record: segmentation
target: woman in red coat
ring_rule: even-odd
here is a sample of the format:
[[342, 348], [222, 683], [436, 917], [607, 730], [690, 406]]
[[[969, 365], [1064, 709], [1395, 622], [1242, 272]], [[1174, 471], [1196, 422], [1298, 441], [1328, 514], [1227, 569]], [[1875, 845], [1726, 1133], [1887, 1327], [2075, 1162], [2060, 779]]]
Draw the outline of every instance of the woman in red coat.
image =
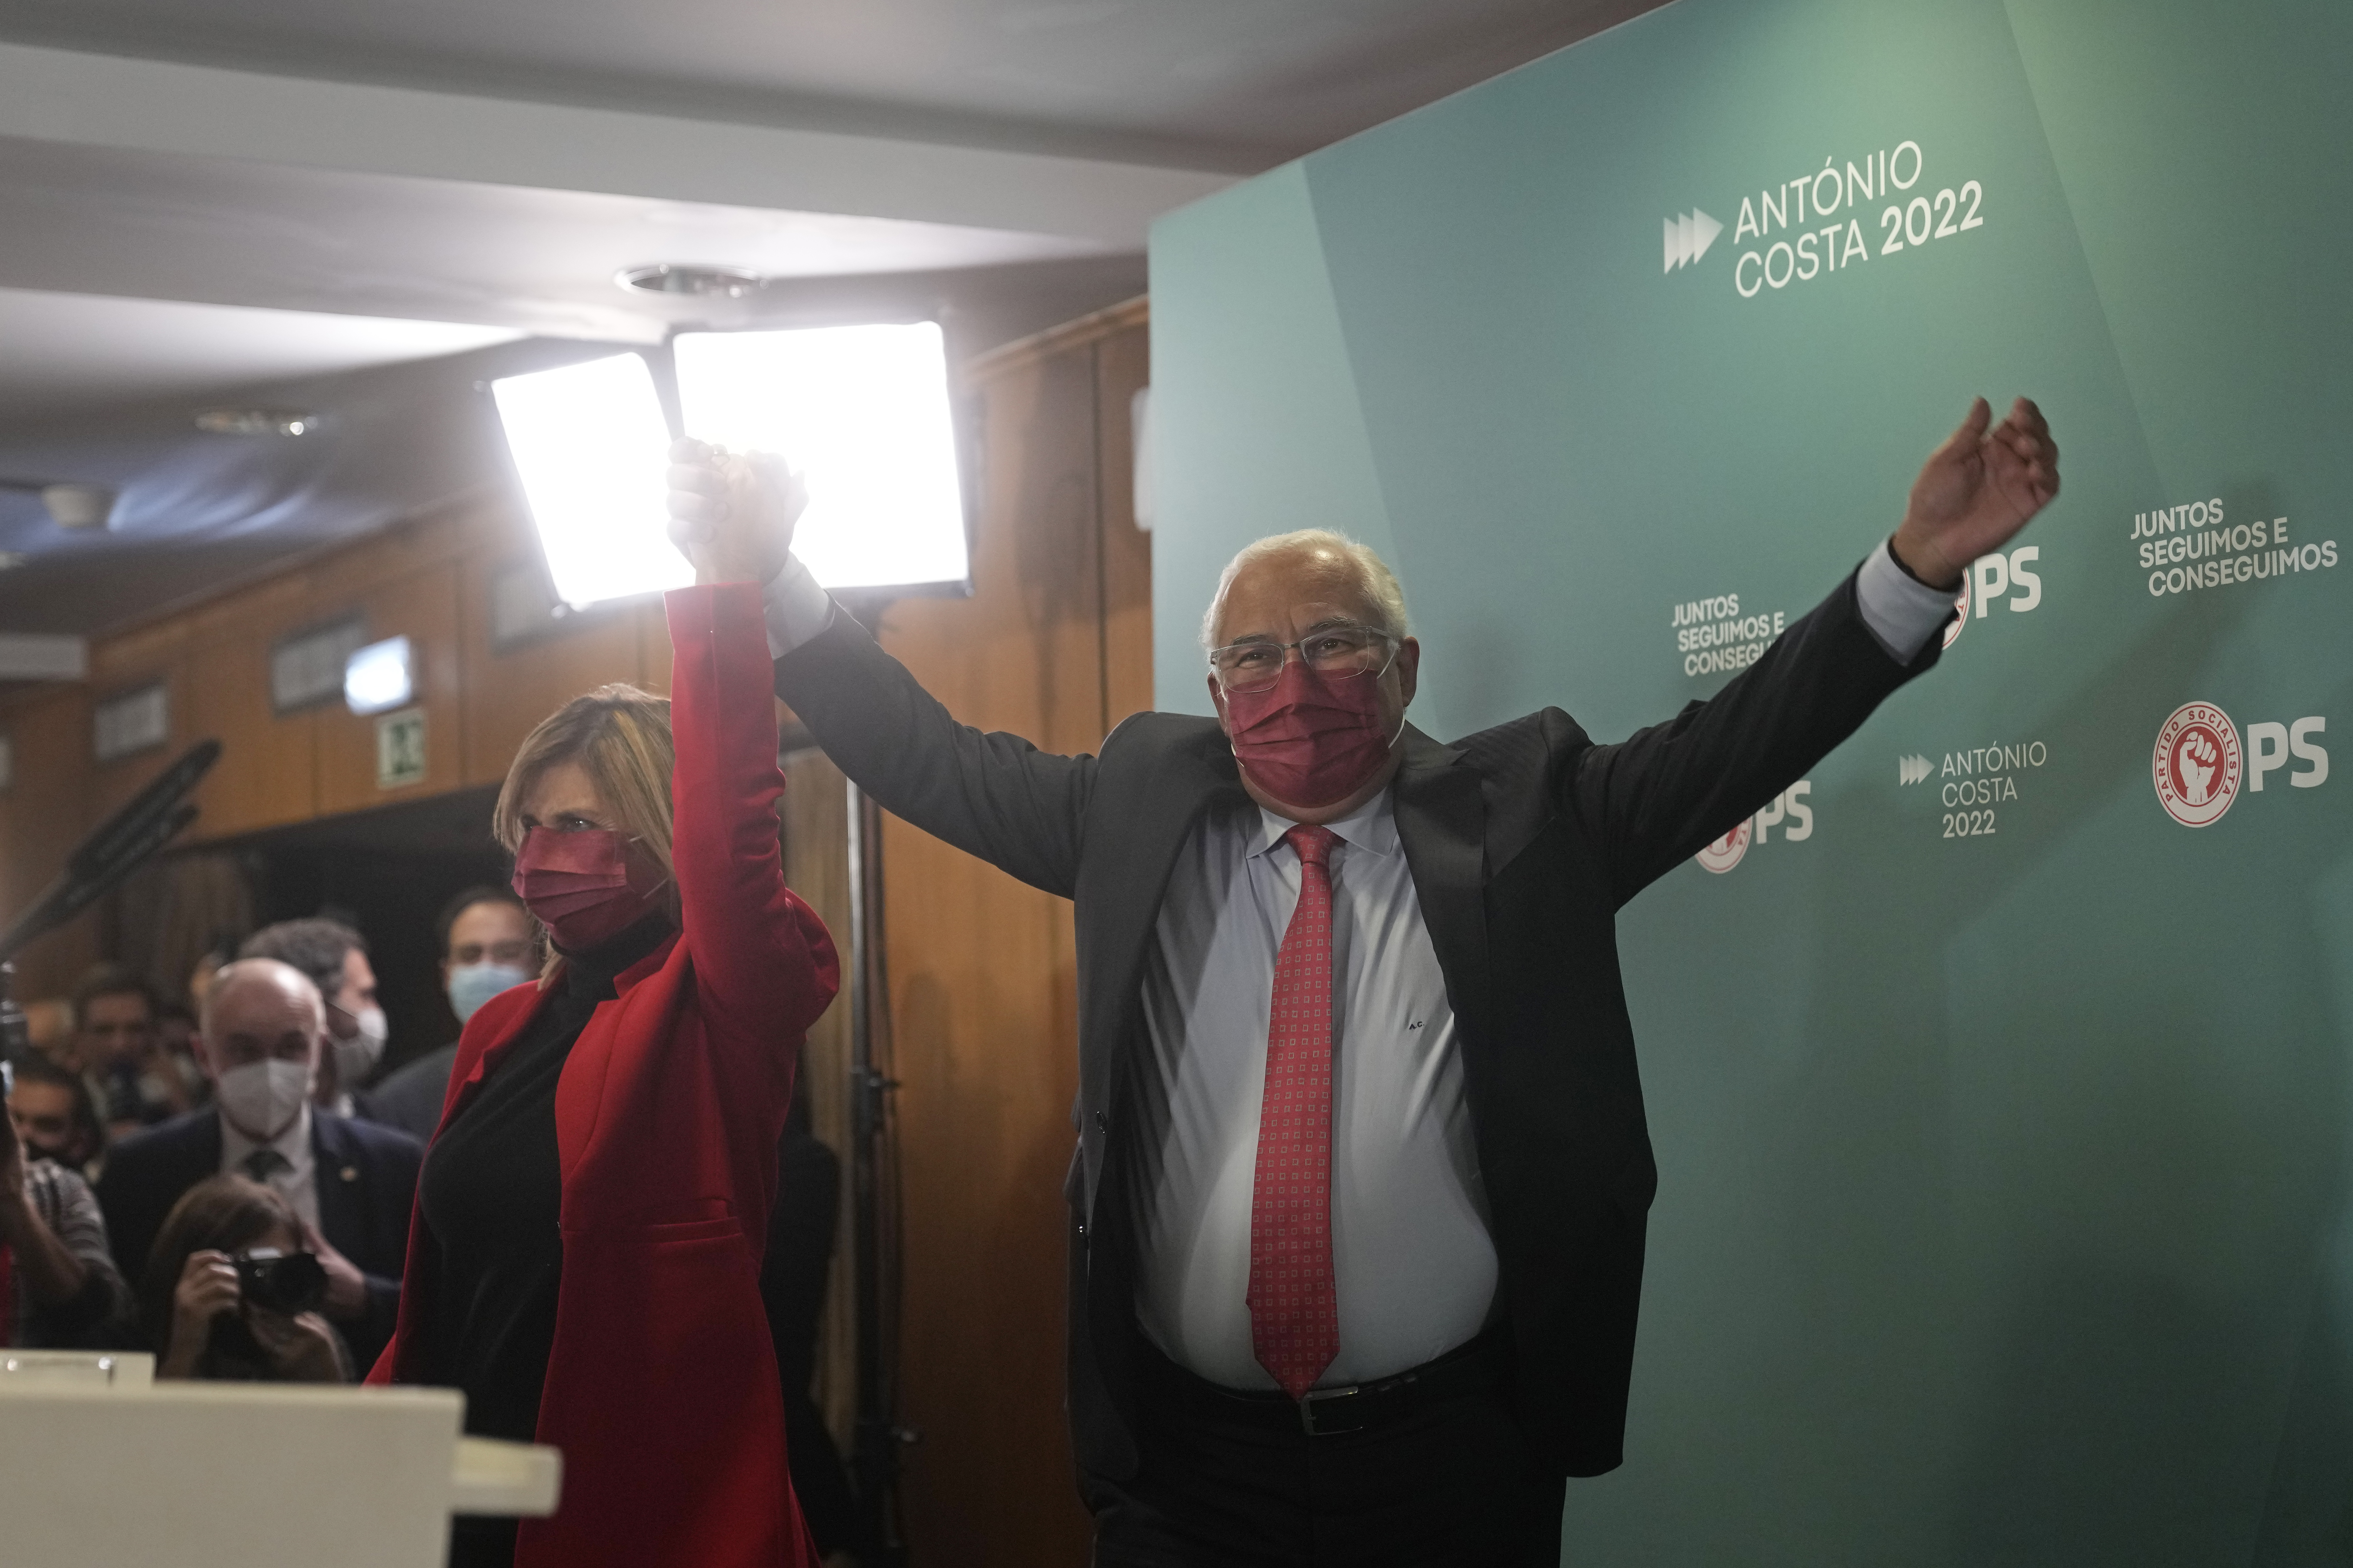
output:
[[613, 686], [566, 704], [525, 741], [496, 805], [496, 831], [516, 856], [515, 887], [552, 938], [547, 972], [483, 1005], [464, 1029], [440, 1124], [421, 1173], [396, 1333], [371, 1380], [453, 1385], [467, 1393], [469, 1433], [551, 1444], [564, 1452], [563, 1505], [550, 1521], [459, 1521], [449, 1562], [457, 1568], [802, 1568], [816, 1562], [788, 1481], [778, 1378], [757, 1281], [797, 1046], [838, 990], [839, 964], [822, 923], [784, 884], [775, 806], [783, 787], [759, 591], [748, 576], [698, 558], [699, 585], [667, 595], [674, 668], [670, 701]]

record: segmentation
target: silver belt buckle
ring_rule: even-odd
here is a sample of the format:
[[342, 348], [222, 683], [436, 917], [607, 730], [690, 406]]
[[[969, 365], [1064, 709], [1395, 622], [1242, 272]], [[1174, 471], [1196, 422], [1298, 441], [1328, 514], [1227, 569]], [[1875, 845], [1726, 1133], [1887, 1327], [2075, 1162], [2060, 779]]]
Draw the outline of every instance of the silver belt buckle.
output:
[[1356, 1427], [1319, 1428], [1316, 1410], [1320, 1405], [1353, 1398], [1361, 1393], [1361, 1385], [1347, 1385], [1341, 1387], [1310, 1391], [1302, 1397], [1299, 1403], [1303, 1429], [1310, 1436], [1331, 1435], [1359, 1429]]

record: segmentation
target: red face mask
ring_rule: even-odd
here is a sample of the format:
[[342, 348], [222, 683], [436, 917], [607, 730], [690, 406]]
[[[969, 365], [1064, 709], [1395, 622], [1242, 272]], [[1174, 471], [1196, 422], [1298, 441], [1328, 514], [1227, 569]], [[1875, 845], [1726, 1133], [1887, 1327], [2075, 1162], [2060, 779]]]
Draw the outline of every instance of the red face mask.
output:
[[1329, 681], [1302, 662], [1287, 663], [1274, 686], [1260, 691], [1229, 691], [1225, 697], [1229, 742], [1240, 767], [1262, 789], [1279, 802], [1314, 809], [1343, 799], [1365, 783], [1386, 761], [1393, 737], [1382, 724], [1378, 678], [1362, 675]]
[[668, 879], [651, 856], [633, 850], [633, 841], [617, 832], [598, 829], [561, 832], [535, 826], [529, 830], [518, 856], [512, 883], [514, 891], [546, 928], [557, 947], [575, 952], [598, 945], [663, 906], [659, 895]]

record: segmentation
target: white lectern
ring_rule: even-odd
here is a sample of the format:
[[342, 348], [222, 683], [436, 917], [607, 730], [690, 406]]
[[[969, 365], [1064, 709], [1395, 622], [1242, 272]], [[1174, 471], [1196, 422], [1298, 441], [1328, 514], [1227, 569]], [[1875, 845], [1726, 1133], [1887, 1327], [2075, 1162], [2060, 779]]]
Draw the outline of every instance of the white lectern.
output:
[[560, 1456], [553, 1448], [462, 1437], [462, 1396], [449, 1390], [153, 1381], [152, 1356], [0, 1352], [0, 1528], [10, 1561], [137, 1568], [439, 1568], [452, 1513], [541, 1516], [554, 1512], [560, 1487]]

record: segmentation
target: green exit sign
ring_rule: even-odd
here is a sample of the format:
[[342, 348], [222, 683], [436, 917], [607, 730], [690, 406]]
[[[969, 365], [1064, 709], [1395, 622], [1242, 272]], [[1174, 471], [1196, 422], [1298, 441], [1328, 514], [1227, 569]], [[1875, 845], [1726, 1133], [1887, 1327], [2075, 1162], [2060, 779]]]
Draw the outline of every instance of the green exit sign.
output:
[[380, 790], [394, 790], [423, 783], [427, 773], [426, 712], [418, 707], [383, 715], [376, 721], [376, 782]]

